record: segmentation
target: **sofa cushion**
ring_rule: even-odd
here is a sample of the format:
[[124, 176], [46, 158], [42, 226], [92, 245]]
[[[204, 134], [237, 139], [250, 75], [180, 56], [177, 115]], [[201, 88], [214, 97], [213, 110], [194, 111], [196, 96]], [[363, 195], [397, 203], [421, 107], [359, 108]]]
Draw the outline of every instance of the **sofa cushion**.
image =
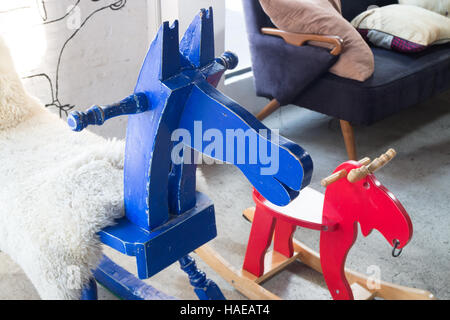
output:
[[399, 0], [400, 5], [401, 4], [408, 5], [413, 5], [421, 7], [425, 9], [433, 11], [444, 16], [449, 16], [450, 8], [450, 0]]
[[405, 5], [391, 5], [383, 7], [369, 10], [362, 13], [352, 20], [351, 24], [361, 32], [365, 37], [369, 41], [374, 45], [402, 52], [416, 52], [424, 50], [430, 45], [450, 42], [450, 19], [431, 11], [417, 6]]
[[344, 19], [338, 10], [340, 4], [327, 0], [260, 0], [261, 5], [274, 24], [280, 29], [289, 32], [309, 34], [334, 35], [340, 36], [344, 41], [343, 50], [336, 64], [330, 68], [330, 72], [343, 77], [360, 81], [364, 81], [372, 75], [374, 68], [374, 62], [372, 53], [369, 47], [364, 40], [352, 25]]
[[398, 3], [398, 0], [340, 0], [341, 4], [342, 12], [343, 17], [349, 21], [352, 21], [356, 16], [365, 11], [371, 6], [379, 6], [379, 7]]
[[434, 46], [425, 51], [408, 55], [380, 48], [372, 48], [375, 59], [375, 70], [373, 76], [363, 83], [338, 77], [329, 73], [314, 83], [308, 88], [293, 103], [300, 106], [360, 125], [370, 125], [399, 111], [419, 103], [445, 90], [450, 88], [450, 43], [439, 46]]

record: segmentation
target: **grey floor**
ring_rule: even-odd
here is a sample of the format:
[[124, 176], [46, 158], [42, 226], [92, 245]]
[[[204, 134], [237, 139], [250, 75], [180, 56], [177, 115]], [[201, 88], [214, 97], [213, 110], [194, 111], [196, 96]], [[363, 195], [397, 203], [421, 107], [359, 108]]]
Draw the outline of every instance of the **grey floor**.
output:
[[[399, 153], [394, 161], [377, 173], [377, 178], [397, 196], [411, 216], [414, 226], [414, 237], [399, 258], [391, 258], [391, 248], [377, 231], [365, 239], [360, 235], [348, 258], [348, 266], [363, 273], [367, 273], [373, 265], [380, 269], [382, 279], [399, 284], [430, 290], [438, 299], [450, 299], [450, 275], [448, 269], [450, 262], [450, 91], [369, 127], [355, 127], [359, 155], [374, 157], [392, 147]], [[241, 266], [251, 225], [241, 217], [243, 209], [253, 205], [251, 197], [251, 186], [239, 171], [227, 164], [201, 167], [202, 174], [199, 178], [199, 189], [209, 195], [215, 203], [218, 231], [218, 237], [210, 243], [237, 268]], [[338, 164], [346, 159], [338, 122], [326, 116], [293, 106], [287, 106], [276, 112], [264, 121], [270, 128], [279, 128], [282, 135], [303, 146], [313, 157], [315, 169], [311, 187], [323, 191], [319, 183], [321, 179], [331, 173]], [[265, 283], [266, 288], [286, 299], [330, 299], [321, 275], [298, 263], [294, 263], [284, 272]], [[0, 252], [0, 299], [37, 299], [38, 295], [19, 267]], [[176, 264], [146, 282], [171, 295], [185, 299], [195, 299], [194, 295], [184, 275]], [[240, 81], [228, 84], [225, 92], [253, 112], [261, 108], [267, 101], [255, 97], [251, 78], [245, 78]], [[230, 299], [245, 299], [201, 261], [197, 259], [199, 266], [220, 285], [225, 295]], [[318, 232], [302, 229], [297, 231], [296, 238], [317, 250], [318, 246]], [[116, 254], [105, 248], [108, 254], [130, 271], [135, 271], [134, 259]], [[100, 289], [100, 299], [115, 299], [108, 291]]]

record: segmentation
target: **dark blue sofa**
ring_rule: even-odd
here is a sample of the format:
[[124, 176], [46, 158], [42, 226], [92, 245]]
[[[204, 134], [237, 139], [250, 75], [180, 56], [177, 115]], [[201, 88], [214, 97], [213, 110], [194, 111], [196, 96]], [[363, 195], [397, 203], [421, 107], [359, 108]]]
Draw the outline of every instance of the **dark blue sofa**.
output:
[[[261, 120], [281, 105], [294, 104], [340, 119], [341, 126], [349, 158], [356, 159], [356, 153], [352, 124], [359, 125], [370, 125], [399, 111], [417, 104], [445, 90], [450, 88], [450, 44], [434, 46], [420, 53], [412, 54], [404, 54], [379, 48], [372, 47], [375, 60], [375, 72], [367, 81], [360, 82], [339, 77], [326, 71], [339, 58], [332, 55], [328, 50], [310, 45], [296, 46], [286, 43], [282, 38], [261, 33], [262, 28], [275, 28], [261, 7], [258, 0], [243, 0], [256, 89], [258, 96], [266, 97], [272, 100], [258, 116]], [[343, 16], [349, 21], [372, 5], [382, 6], [397, 3], [397, 0], [341, 0]]]

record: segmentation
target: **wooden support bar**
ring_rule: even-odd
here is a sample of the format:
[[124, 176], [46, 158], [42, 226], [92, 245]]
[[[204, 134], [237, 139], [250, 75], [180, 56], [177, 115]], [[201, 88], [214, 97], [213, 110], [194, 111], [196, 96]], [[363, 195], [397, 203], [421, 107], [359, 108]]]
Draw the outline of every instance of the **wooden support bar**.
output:
[[299, 254], [295, 252], [292, 257], [288, 258], [281, 254], [275, 251], [271, 250], [272, 251], [267, 252], [265, 258], [265, 263], [264, 261], [265, 267], [264, 274], [260, 277], [256, 277], [256, 276], [242, 269], [242, 275], [247, 278], [255, 282], [256, 283], [260, 284], [274, 276], [280, 272], [284, 269], [290, 264], [294, 262], [299, 258]]
[[265, 289], [255, 282], [243, 276], [241, 272], [237, 270], [231, 265], [213, 249], [209, 245], [205, 245], [194, 251], [200, 258], [240, 292], [245, 296], [251, 299], [258, 300], [281, 300], [278, 296]]

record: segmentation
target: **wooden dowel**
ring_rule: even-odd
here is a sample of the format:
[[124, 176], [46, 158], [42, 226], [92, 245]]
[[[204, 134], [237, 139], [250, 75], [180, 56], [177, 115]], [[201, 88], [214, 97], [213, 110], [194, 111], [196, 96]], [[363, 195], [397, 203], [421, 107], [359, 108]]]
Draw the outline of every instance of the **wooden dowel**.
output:
[[366, 157], [362, 159], [357, 162], [361, 165], [368, 165], [370, 162], [371, 161], [369, 157]]
[[347, 175], [347, 171], [344, 169], [343, 169], [321, 180], [321, 185], [324, 187], [326, 187], [331, 184], [339, 180]]
[[391, 148], [386, 153], [375, 159], [368, 165], [368, 169], [370, 173], [372, 173], [381, 168], [389, 162], [396, 156], [396, 152], [395, 150]]
[[362, 166], [362, 167], [355, 169], [351, 170], [349, 174], [347, 176], [348, 181], [352, 183], [356, 182], [362, 179], [371, 173], [368, 170], [367, 166]]
[[[396, 155], [396, 151], [391, 148], [386, 153], [375, 159], [369, 164], [364, 165], [359, 168], [351, 170], [347, 177], [348, 181], [352, 183], [356, 182], [362, 179], [368, 175], [373, 173], [385, 165], [393, 159]], [[360, 161], [366, 161], [364, 158]]]
[[[344, 177], [346, 177], [348, 173], [347, 172], [345, 169], [343, 169], [321, 180], [321, 185], [324, 187], [326, 187], [335, 182], [339, 180]], [[363, 166], [368, 165], [370, 162], [370, 158], [368, 157], [366, 157], [358, 161], [359, 164]]]

